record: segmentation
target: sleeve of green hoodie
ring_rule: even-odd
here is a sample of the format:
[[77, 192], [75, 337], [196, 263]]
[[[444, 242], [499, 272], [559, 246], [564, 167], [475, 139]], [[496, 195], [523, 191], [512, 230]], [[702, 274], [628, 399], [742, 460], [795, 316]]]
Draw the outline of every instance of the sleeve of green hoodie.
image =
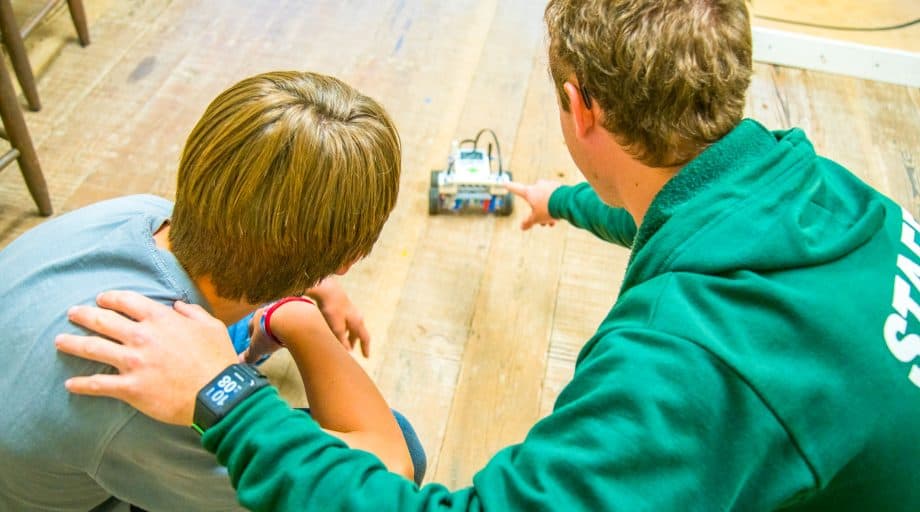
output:
[[613, 208], [602, 202], [588, 183], [584, 182], [573, 186], [562, 186], [555, 190], [549, 200], [548, 208], [551, 216], [558, 219], [563, 219], [577, 227], [587, 230], [603, 240], [626, 247], [631, 247], [637, 231], [635, 223], [630, 214], [624, 208]]
[[523, 442], [500, 451], [473, 479], [473, 486], [453, 492], [435, 483], [420, 487], [390, 472], [370, 453], [348, 449], [342, 442], [322, 432], [308, 416], [290, 409], [271, 387], [259, 391], [204, 434], [203, 443], [226, 466], [241, 505], [257, 511], [347, 510], [361, 512], [457, 510], [689, 510], [773, 510], [785, 499], [812, 482], [810, 472], [791, 443], [788, 435], [751, 389], [734, 372], [697, 345], [680, 338], [638, 327], [607, 334], [595, 342], [579, 363], [572, 381], [562, 392], [551, 415], [536, 423]]

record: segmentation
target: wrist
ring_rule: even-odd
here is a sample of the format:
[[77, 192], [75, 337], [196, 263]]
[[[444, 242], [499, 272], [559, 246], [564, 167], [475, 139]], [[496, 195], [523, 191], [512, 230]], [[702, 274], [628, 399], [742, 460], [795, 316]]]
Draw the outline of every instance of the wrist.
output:
[[571, 187], [564, 185], [560, 185], [550, 192], [547, 202], [547, 212], [552, 219], [560, 219], [568, 197], [568, 192]]
[[223, 419], [231, 410], [248, 397], [260, 389], [269, 385], [267, 378], [251, 365], [245, 364], [232, 364], [219, 373], [198, 392], [193, 413], [193, 419], [192, 428], [202, 434]]
[[266, 336], [282, 346], [286, 346], [284, 340], [291, 338], [287, 332], [287, 327], [291, 324], [287, 320], [293, 315], [300, 315], [305, 312], [300, 308], [316, 309], [314, 301], [308, 298], [296, 296], [282, 299], [269, 306], [261, 320], [261, 325]]

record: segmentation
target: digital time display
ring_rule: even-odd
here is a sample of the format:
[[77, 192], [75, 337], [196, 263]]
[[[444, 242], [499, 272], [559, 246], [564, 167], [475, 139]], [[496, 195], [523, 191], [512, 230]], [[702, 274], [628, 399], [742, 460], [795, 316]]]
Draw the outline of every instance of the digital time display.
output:
[[235, 406], [256, 391], [269, 385], [267, 379], [255, 368], [249, 365], [237, 363], [229, 366], [200, 390], [197, 396], [194, 410], [192, 428], [201, 434], [220, 420]]
[[233, 372], [233, 376], [229, 375], [225, 375], [215, 383], [205, 392], [205, 396], [217, 407], [222, 407], [241, 390], [243, 389], [243, 384], [247, 378], [237, 372]]

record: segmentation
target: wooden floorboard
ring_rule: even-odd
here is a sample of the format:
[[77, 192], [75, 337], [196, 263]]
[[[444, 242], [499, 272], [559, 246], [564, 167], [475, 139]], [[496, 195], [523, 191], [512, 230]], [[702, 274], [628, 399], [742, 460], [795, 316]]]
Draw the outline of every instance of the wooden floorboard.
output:
[[[479, 284], [469, 323], [469, 330], [443, 448], [440, 454], [435, 480], [460, 485], [468, 483], [473, 475], [498, 448], [521, 440], [529, 428], [539, 417], [539, 399], [541, 391], [564, 240], [564, 231], [556, 230], [537, 233], [523, 232], [511, 219], [496, 219], [489, 240], [479, 241], [484, 258], [478, 273]], [[525, 182], [537, 180], [542, 170], [564, 166], [565, 150], [555, 135], [544, 128], [557, 122], [556, 112], [545, 107], [552, 98], [543, 60], [535, 58], [535, 65], [509, 71], [524, 76], [530, 67], [529, 78], [521, 84], [531, 84], [523, 104], [523, 110], [516, 126], [515, 144], [508, 163], [515, 179]], [[530, 9], [531, 18], [540, 19], [535, 10]], [[469, 439], [481, 439], [480, 443], [471, 443]], [[539, 40], [538, 30], [533, 40]]]
[[[93, 43], [85, 49], [78, 46], [65, 8], [60, 8], [26, 41], [36, 68], [44, 110], [26, 115], [58, 214], [98, 200], [129, 193], [154, 193], [172, 199], [176, 167], [186, 136], [212, 97], [247, 75], [275, 69], [308, 69], [336, 75], [382, 101], [400, 128], [404, 154], [400, 199], [373, 253], [342, 280], [364, 315], [374, 338], [371, 360], [359, 360], [392, 404], [412, 420], [429, 455], [429, 479], [462, 487], [499, 448], [522, 439], [531, 424], [547, 414], [571, 375], [576, 355], [615, 300], [629, 253], [563, 225], [523, 232], [517, 227], [528, 212], [520, 201], [512, 217], [427, 216], [429, 170], [444, 167], [451, 140], [472, 136], [482, 127], [497, 131], [506, 164], [522, 182], [547, 177], [573, 183], [580, 180], [561, 139], [553, 91], [546, 70], [541, 1], [511, 0], [304, 2], [297, 0], [225, 0], [220, 2], [168, 0], [86, 0]], [[920, 90], [767, 65], [757, 65], [745, 112], [771, 128], [803, 127], [820, 153], [834, 159], [920, 215]], [[41, 221], [14, 164], [0, 175], [0, 248]], [[280, 354], [268, 364], [272, 377], [292, 404], [304, 404], [299, 378], [289, 359]], [[26, 13], [39, 1], [17, 2], [17, 11]], [[885, 9], [875, 22], [896, 19]]]

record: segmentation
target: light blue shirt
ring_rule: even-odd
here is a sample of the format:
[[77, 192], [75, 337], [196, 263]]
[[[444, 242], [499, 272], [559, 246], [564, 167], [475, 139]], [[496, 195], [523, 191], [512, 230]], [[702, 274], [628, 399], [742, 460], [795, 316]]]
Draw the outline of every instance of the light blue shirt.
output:
[[69, 395], [62, 383], [71, 376], [115, 371], [110, 367], [57, 353], [52, 340], [60, 332], [84, 332], [66, 320], [66, 309], [75, 304], [94, 304], [97, 293], [111, 289], [133, 290], [165, 303], [181, 300], [206, 306], [205, 301], [171, 253], [156, 247], [152, 236], [171, 214], [171, 202], [147, 195], [125, 197], [99, 203], [50, 220], [23, 235], [0, 252], [0, 371], [0, 511], [87, 511], [114, 497], [151, 511], [239, 510], [236, 497], [225, 471], [200, 445], [198, 435], [189, 428], [161, 425], [117, 400]]

